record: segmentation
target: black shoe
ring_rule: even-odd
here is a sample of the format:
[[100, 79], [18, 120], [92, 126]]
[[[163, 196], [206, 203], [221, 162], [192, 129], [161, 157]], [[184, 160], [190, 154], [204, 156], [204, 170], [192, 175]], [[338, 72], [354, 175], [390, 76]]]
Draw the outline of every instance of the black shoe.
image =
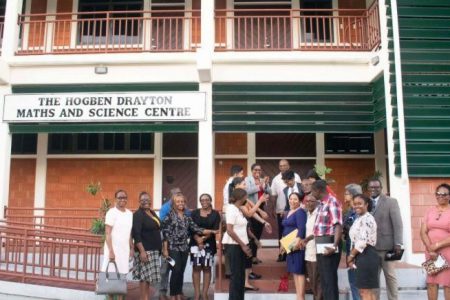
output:
[[229, 274], [225, 274], [225, 278], [227, 279], [230, 279], [231, 277], [231, 275]]
[[278, 262], [282, 262], [286, 261], [286, 255], [279, 255], [276, 261]]
[[262, 276], [253, 272], [252, 271], [249, 275], [249, 279], [254, 280], [261, 279], [262, 277]]

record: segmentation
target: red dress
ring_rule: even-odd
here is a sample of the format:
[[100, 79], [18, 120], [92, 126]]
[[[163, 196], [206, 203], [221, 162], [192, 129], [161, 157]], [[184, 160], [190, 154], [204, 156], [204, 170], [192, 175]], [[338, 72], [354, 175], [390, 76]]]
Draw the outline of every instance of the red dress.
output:
[[[433, 244], [449, 237], [450, 237], [450, 209], [440, 213], [436, 207], [433, 207], [428, 210], [425, 215], [425, 222], [427, 226], [428, 230], [428, 236], [432, 244]], [[438, 284], [444, 286], [450, 287], [450, 268], [446, 269], [433, 276], [427, 275], [427, 283]], [[450, 245], [444, 248], [440, 248], [437, 252], [441, 254], [445, 258], [447, 262], [450, 262]], [[426, 252], [426, 259], [430, 258], [428, 252]]]

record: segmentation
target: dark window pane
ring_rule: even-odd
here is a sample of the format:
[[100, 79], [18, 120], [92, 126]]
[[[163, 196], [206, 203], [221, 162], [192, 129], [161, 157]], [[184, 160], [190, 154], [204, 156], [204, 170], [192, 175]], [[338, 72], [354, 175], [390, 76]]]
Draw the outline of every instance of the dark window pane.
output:
[[133, 133], [131, 134], [130, 135], [130, 150], [133, 151], [138, 151], [140, 150], [141, 140], [141, 135], [137, 133]]
[[85, 151], [88, 149], [88, 138], [87, 134], [78, 134], [77, 137], [77, 150], [84, 152]]
[[163, 138], [163, 157], [197, 157], [198, 153], [198, 133], [164, 133]]
[[285, 133], [281, 134], [277, 133], [256, 133], [256, 157], [284, 157], [288, 156], [295, 157], [316, 157], [316, 141], [314, 133], [306, 133], [302, 134], [292, 133]]
[[88, 150], [91, 152], [100, 150], [99, 149], [99, 135], [95, 133], [92, 133], [88, 135]]
[[141, 134], [141, 151], [144, 152], [149, 153], [153, 153], [153, 147], [154, 135], [152, 134]]
[[114, 148], [114, 134], [110, 133], [105, 133], [104, 136], [103, 146], [104, 150], [113, 150]]
[[116, 133], [115, 136], [115, 141], [114, 150], [121, 151], [125, 149], [125, 134], [121, 133]]
[[374, 154], [374, 143], [373, 134], [337, 134], [326, 133], [325, 136], [325, 148], [326, 154]]
[[37, 150], [37, 134], [13, 134], [12, 136], [11, 153], [14, 154], [36, 154]]

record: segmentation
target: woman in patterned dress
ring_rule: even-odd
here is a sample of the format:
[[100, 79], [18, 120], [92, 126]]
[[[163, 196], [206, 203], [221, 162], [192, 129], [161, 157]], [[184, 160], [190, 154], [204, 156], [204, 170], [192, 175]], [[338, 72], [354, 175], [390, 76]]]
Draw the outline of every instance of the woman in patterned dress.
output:
[[371, 210], [372, 202], [366, 195], [359, 194], [353, 197], [353, 207], [358, 216], [351, 227], [349, 233], [350, 240], [352, 241], [352, 248], [347, 258], [348, 267], [356, 269], [356, 286], [359, 290], [360, 295], [363, 300], [376, 300], [375, 289], [379, 289], [379, 271], [381, 264], [381, 259], [376, 252], [375, 247], [377, 236], [377, 225], [374, 218], [369, 212]]

